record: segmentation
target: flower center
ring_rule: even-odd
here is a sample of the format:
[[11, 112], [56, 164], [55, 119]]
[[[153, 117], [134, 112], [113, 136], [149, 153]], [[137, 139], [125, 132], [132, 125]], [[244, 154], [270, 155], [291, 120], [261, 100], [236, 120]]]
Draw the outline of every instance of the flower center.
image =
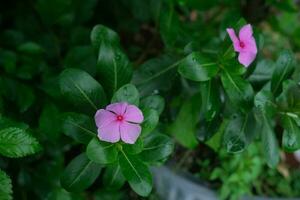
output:
[[244, 48], [245, 47], [245, 43], [241, 41], [240, 42], [239, 44], [241, 48]]
[[124, 117], [121, 115], [117, 115], [117, 121], [123, 121]]

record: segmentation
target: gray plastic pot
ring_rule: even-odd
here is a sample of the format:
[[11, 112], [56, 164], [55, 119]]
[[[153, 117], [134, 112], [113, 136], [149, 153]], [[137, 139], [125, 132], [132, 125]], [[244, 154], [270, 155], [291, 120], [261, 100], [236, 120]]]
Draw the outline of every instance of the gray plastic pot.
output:
[[[176, 173], [167, 167], [161, 166], [163, 167], [153, 168], [154, 178], [154, 182], [156, 191], [159, 196], [162, 200], [219, 200], [218, 196], [216, 192], [202, 185], [198, 182], [193, 180], [193, 177], [189, 177], [189, 175], [181, 173]], [[300, 200], [300, 198], [279, 198], [257, 197], [243, 197], [242, 200]]]

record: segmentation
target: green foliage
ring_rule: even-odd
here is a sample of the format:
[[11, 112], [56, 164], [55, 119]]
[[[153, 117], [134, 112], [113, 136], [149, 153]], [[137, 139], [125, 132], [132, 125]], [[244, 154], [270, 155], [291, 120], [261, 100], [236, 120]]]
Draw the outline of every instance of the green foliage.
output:
[[[0, 170], [0, 199], [138, 199], [137, 195], [152, 197], [152, 176], [149, 170], [153, 165], [162, 165], [175, 150], [174, 160], [187, 147], [194, 157], [199, 157], [198, 150], [205, 155], [206, 145], [216, 152], [226, 150], [219, 163], [233, 167], [221, 166], [224, 184], [221, 198], [235, 198], [251, 191], [245, 186], [255, 179], [261, 161], [272, 167], [262, 179], [280, 181], [270, 178], [275, 174], [284, 151], [291, 153], [300, 149], [300, 94], [299, 41], [300, 25], [298, 13], [299, 7], [296, 1], [244, 1], [214, 0], [208, 1], [186, 0], [113, 0], [109, 1], [97, 0], [44, 0], [28, 1], [5, 2], [0, 9], [0, 155], [0, 166], [10, 177]], [[130, 145], [120, 141], [115, 144], [100, 141], [94, 117], [97, 110], [116, 102], [126, 102], [138, 106], [144, 114], [141, 134], [135, 144]], [[233, 27], [237, 31], [248, 22], [252, 25], [258, 51], [255, 61], [246, 69], [238, 61], [238, 56], [225, 29]], [[286, 180], [276, 186], [269, 183], [275, 195], [299, 196], [295, 188], [286, 186], [295, 181]], [[261, 187], [258, 183], [255, 187], [258, 194]], [[253, 177], [249, 177], [249, 171], [253, 172]], [[130, 193], [130, 186], [135, 192]]]
[[12, 187], [11, 180], [7, 174], [1, 170], [0, 171], [0, 198], [4, 200], [11, 200], [12, 198]]
[[41, 147], [37, 140], [31, 135], [26, 131], [19, 128], [11, 127], [0, 130], [0, 154], [4, 156], [14, 158], [23, 157], [28, 155], [33, 154], [41, 150]]

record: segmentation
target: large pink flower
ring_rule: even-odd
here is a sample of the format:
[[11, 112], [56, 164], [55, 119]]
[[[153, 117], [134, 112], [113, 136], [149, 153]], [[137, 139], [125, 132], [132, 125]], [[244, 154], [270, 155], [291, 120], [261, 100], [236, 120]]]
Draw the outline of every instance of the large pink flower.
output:
[[257, 52], [257, 48], [255, 40], [253, 36], [253, 33], [252, 28], [250, 24], [247, 24], [240, 29], [239, 33], [239, 37], [237, 37], [233, 29], [231, 28], [227, 28], [227, 31], [233, 43], [234, 49], [235, 51], [240, 53], [239, 54], [238, 59], [240, 63], [247, 67], [253, 62], [256, 56]]
[[123, 102], [118, 103], [114, 103], [107, 106], [106, 109], [101, 109], [96, 112], [95, 117], [96, 126], [98, 127], [98, 136], [100, 140], [108, 142], [115, 143], [121, 139], [124, 143], [134, 144], [139, 136], [141, 132], [141, 128], [139, 124], [143, 121], [144, 117], [140, 109], [133, 105], [128, 105], [130, 104]]

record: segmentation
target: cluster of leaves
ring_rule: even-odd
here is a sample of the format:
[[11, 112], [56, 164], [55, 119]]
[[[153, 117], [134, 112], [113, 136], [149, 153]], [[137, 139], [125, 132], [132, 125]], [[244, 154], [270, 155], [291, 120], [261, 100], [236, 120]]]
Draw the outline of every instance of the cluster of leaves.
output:
[[[0, 198], [11, 199], [11, 182], [13, 182], [15, 199], [34, 197], [41, 199], [82, 199], [87, 197], [124, 199], [123, 193], [126, 181], [137, 194], [147, 196], [152, 190], [152, 177], [149, 166], [163, 163], [173, 150], [173, 143], [166, 133], [172, 136], [182, 145], [188, 148], [196, 148], [200, 141], [217, 150], [222, 146], [230, 153], [240, 153], [255, 140], [261, 140], [261, 148], [269, 166], [274, 167], [279, 163], [280, 144], [285, 151], [294, 151], [300, 148], [300, 115], [299, 68], [290, 49], [299, 49], [299, 24], [297, 20], [296, 7], [291, 0], [286, 1], [266, 0], [263, 5], [256, 5], [257, 1], [221, 0], [204, 1], [188, 0], [115, 0], [111, 1], [97, 0], [35, 0], [15, 1], [0, 7], [0, 68], [0, 155], [0, 167], [8, 173], [0, 171]], [[135, 145], [129, 145], [122, 143], [112, 144], [99, 141], [93, 117], [97, 109], [104, 108], [110, 102], [126, 101], [140, 107], [145, 117], [141, 136]], [[251, 22], [267, 21], [281, 35], [279, 40], [255, 29], [255, 36], [260, 52], [255, 63], [246, 69], [238, 63], [230, 40], [225, 36], [227, 27], [238, 29], [246, 23], [242, 16]], [[281, 8], [287, 12], [282, 16], [267, 14]], [[293, 43], [287, 48], [284, 42], [289, 36]], [[9, 159], [34, 154], [36, 155], [20, 159]], [[262, 52], [268, 47], [267, 54]]]

